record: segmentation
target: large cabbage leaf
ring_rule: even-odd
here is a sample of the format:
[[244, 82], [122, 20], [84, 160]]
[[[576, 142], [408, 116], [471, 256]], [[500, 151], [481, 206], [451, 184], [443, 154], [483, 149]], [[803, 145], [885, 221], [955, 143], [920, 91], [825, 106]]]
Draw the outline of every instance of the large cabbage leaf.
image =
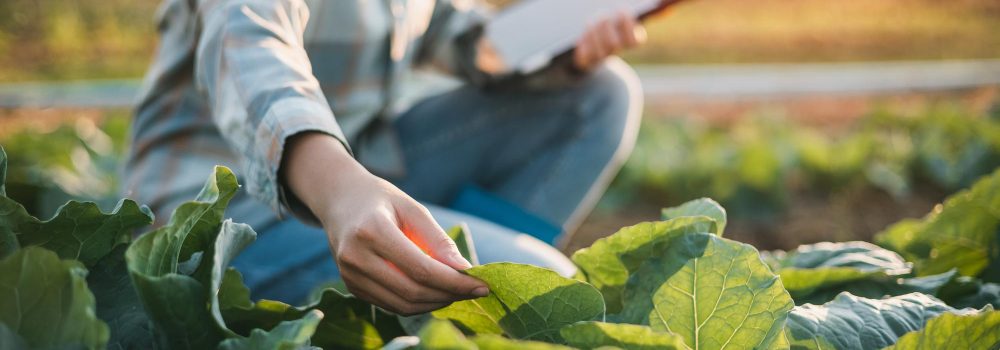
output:
[[436, 317], [450, 320], [467, 332], [474, 334], [502, 334], [516, 339], [535, 340], [559, 343], [564, 342], [559, 332], [562, 327], [579, 321], [602, 320], [605, 314], [605, 306], [600, 292], [589, 284], [560, 276], [554, 271], [528, 265], [509, 263], [493, 263], [466, 269], [466, 273], [486, 282], [490, 288], [490, 296], [457, 302], [445, 308], [431, 313]]
[[751, 246], [705, 233], [689, 233], [674, 239], [660, 255], [647, 261], [633, 274], [625, 288], [625, 304], [619, 320], [628, 323], [649, 325], [655, 330], [675, 333], [683, 337], [685, 344], [692, 348], [720, 348], [737, 344], [750, 347], [770, 347], [783, 342], [782, 333], [785, 318], [793, 306], [792, 299], [782, 286], [781, 281], [761, 259], [756, 249]]
[[958, 269], [959, 273], [966, 276], [979, 277], [988, 282], [1000, 282], [1000, 198], [1000, 169], [996, 172], [978, 181], [969, 189], [950, 196], [943, 204], [938, 206], [922, 220], [904, 220], [890, 227], [876, 237], [876, 242], [880, 245], [900, 253], [907, 260], [914, 262], [916, 275], [925, 276], [943, 273], [953, 269]]
[[869, 299], [843, 293], [830, 302], [822, 305], [809, 304], [795, 307], [787, 319], [786, 334], [793, 349], [855, 349], [859, 350], [880, 349], [893, 344], [904, 334], [923, 328], [927, 321], [943, 313], [971, 313], [973, 309], [957, 310], [930, 296], [918, 293], [914, 293], [885, 299]]
[[9, 344], [16, 347], [23, 345], [32, 349], [59, 349], [70, 348], [105, 349], [109, 336], [108, 326], [95, 317], [95, 300], [93, 294], [88, 290], [85, 279], [87, 271], [78, 261], [62, 260], [53, 252], [36, 247], [29, 247], [17, 251], [0, 261], [0, 323], [6, 330], [0, 333], [0, 344]]
[[889, 348], [895, 350], [929, 350], [950, 348], [951, 349], [1000, 349], [1000, 311], [987, 310], [979, 313], [962, 315], [950, 313], [945, 313], [927, 322], [926, 326], [921, 330], [908, 333], [901, 337], [895, 345]]
[[591, 349], [605, 346], [619, 348], [627, 350], [660, 350], [687, 349], [682, 338], [675, 334], [655, 331], [648, 326], [638, 325], [608, 323], [592, 321], [587, 321], [574, 324], [563, 328], [560, 333], [569, 345], [583, 349]]
[[586, 281], [599, 289], [603, 296], [609, 313], [618, 313], [622, 308], [622, 293], [630, 275], [645, 261], [663, 254], [671, 240], [686, 233], [717, 232], [717, 222], [706, 216], [682, 217], [660, 222], [647, 222], [623, 228], [609, 237], [600, 239], [588, 248], [580, 249], [572, 255], [572, 261], [578, 266]]
[[916, 292], [935, 294], [955, 277], [955, 271], [924, 277], [910, 277], [912, 266], [896, 253], [866, 242], [852, 242], [834, 243], [825, 242], [801, 246], [791, 252], [772, 254], [772, 265], [778, 269], [783, 283], [797, 304], [821, 304], [833, 299], [841, 292], [847, 291], [854, 295], [871, 298], [880, 298], [887, 295], [894, 296]]

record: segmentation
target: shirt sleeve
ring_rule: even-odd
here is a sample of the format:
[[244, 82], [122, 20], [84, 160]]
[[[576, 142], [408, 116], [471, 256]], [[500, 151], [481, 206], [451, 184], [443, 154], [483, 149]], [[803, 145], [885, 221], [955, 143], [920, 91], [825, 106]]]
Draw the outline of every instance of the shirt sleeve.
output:
[[307, 6], [300, 0], [207, 0], [199, 7], [200, 31], [195, 60], [196, 86], [207, 97], [213, 119], [224, 138], [241, 157], [248, 193], [267, 203], [280, 215], [284, 208], [313, 225], [318, 222], [310, 211], [283, 189], [278, 177], [284, 145], [289, 137], [307, 131], [323, 132], [337, 138], [347, 147], [347, 142], [312, 71], [303, 43], [303, 35], [309, 15]]

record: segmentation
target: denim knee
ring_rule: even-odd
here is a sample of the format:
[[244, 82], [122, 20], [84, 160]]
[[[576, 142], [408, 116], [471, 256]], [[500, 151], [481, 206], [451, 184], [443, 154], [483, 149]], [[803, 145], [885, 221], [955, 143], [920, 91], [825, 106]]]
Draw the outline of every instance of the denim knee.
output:
[[611, 157], [609, 166], [621, 167], [634, 147], [643, 109], [643, 95], [641, 85], [636, 72], [620, 58], [612, 57], [583, 81], [575, 92], [578, 96], [582, 128], [589, 129], [591, 134], [600, 142]]

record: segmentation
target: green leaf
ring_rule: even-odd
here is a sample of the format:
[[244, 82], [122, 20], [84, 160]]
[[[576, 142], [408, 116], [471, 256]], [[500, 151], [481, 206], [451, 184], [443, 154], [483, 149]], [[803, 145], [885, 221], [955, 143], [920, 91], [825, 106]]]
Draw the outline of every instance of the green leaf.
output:
[[418, 349], [431, 350], [477, 350], [476, 344], [469, 340], [453, 325], [449, 322], [445, 320], [436, 319], [430, 321], [418, 334], [420, 341]]
[[450, 229], [447, 233], [450, 238], [454, 241], [459, 251], [465, 259], [469, 261], [474, 266], [479, 265], [479, 261], [475, 249], [472, 237], [469, 233], [470, 231], [467, 225], [463, 223]]
[[515, 340], [492, 334], [486, 334], [475, 336], [471, 338], [474, 344], [481, 350], [510, 350], [514, 349], [523, 350], [571, 350], [574, 348], [555, 344], [536, 341]]
[[90, 349], [105, 349], [109, 336], [108, 326], [96, 318], [94, 297], [88, 289], [85, 280], [87, 271], [78, 261], [62, 260], [53, 252], [35, 247], [29, 247], [18, 251], [0, 261], [0, 323], [19, 336], [28, 347], [34, 349], [50, 349], [80, 347]]
[[307, 313], [302, 319], [282, 322], [269, 331], [254, 329], [248, 338], [236, 338], [224, 340], [218, 348], [224, 350], [250, 349], [269, 350], [281, 350], [304, 349], [310, 348], [310, 339], [315, 332], [323, 316], [321, 312], [314, 310]]
[[965, 276], [962, 276], [954, 279], [940, 290], [937, 296], [951, 306], [958, 308], [972, 308], [979, 309], [989, 306], [995, 309], [1000, 307], [1000, 284], [994, 283], [986, 283], [976, 279]]
[[[235, 334], [219, 324], [218, 315], [209, 309], [210, 302], [215, 302], [214, 293], [210, 289], [216, 260], [216, 237], [222, 228], [223, 211], [238, 188], [235, 175], [227, 168], [218, 166], [195, 201], [184, 203], [176, 210], [166, 226], [141, 236], [127, 249], [126, 258], [128, 268], [139, 297], [150, 318], [156, 326], [157, 337], [164, 347], [201, 349], [214, 347], [224, 338]], [[236, 252], [224, 252], [219, 253], [221, 259]], [[180, 271], [181, 266], [190, 271]], [[233, 229], [245, 229], [229, 225]]]
[[1000, 311], [984, 311], [977, 314], [961, 315], [946, 313], [930, 320], [922, 330], [908, 333], [901, 337], [895, 345], [889, 348], [896, 350], [941, 349], [995, 349], [1000, 348]]
[[893, 344], [904, 334], [921, 329], [928, 320], [945, 312], [970, 312], [957, 310], [930, 296], [918, 293], [914, 293], [880, 300], [857, 297], [848, 293], [843, 293], [830, 302], [823, 305], [806, 305], [795, 307], [788, 318], [786, 332], [793, 349], [880, 349]]
[[100, 260], [91, 268], [87, 278], [87, 284], [95, 296], [97, 304], [96, 316], [107, 323], [111, 331], [108, 348], [113, 349], [149, 349], [154, 347], [155, 343], [153, 329], [130, 278], [124, 256], [126, 250], [126, 246], [119, 246], [107, 256]]
[[281, 322], [299, 319], [314, 311], [321, 311], [324, 317], [317, 326], [317, 331], [311, 340], [313, 345], [325, 348], [348, 349], [378, 349], [394, 338], [405, 334], [396, 317], [374, 309], [371, 305], [356, 298], [344, 295], [335, 289], [329, 288], [323, 291], [315, 303], [300, 307], [294, 307], [277, 301], [263, 300], [253, 303], [249, 299], [249, 292], [243, 284], [242, 279], [236, 270], [228, 269], [219, 296], [221, 313], [228, 327], [239, 334], [250, 334], [253, 329], [271, 329]]
[[622, 293], [630, 275], [645, 261], [662, 255], [671, 240], [687, 233], [716, 232], [717, 222], [707, 217], [699, 216], [697, 217], [683, 217], [661, 222], [647, 222], [623, 228], [611, 236], [598, 240], [588, 248], [581, 249], [574, 253], [571, 259], [579, 268], [586, 281], [599, 289], [603, 295], [609, 313], [618, 313], [622, 308]]
[[656, 331], [647, 326], [626, 324], [619, 324], [589, 321], [577, 323], [563, 328], [560, 333], [570, 346], [586, 349], [590, 349], [605, 346], [612, 346], [627, 350], [655, 350], [686, 349], [683, 339], [675, 334]]
[[1000, 281], [1000, 213], [1000, 170], [977, 182], [969, 189], [950, 196], [943, 204], [937, 207], [921, 221], [905, 220], [890, 227], [876, 237], [876, 243], [899, 253], [908, 260], [914, 262], [916, 275], [924, 276], [942, 273], [955, 268], [964, 276], [981, 277], [988, 282], [996, 282]]
[[911, 271], [910, 264], [904, 261], [898, 254], [866, 242], [855, 242], [833, 243], [826, 242], [810, 245], [804, 245], [789, 253], [777, 256], [777, 265], [784, 286], [798, 305], [809, 303], [821, 304], [833, 299], [841, 292], [846, 291], [857, 296], [872, 298], [880, 298], [887, 295], [893, 296], [916, 292], [934, 294], [954, 277], [955, 272], [951, 271], [936, 275], [917, 278], [905, 278]]
[[22, 338], [7, 327], [2, 323], [0, 323], [0, 349], [13, 350], [28, 350], [29, 348], [25, 342], [23, 338]]
[[451, 320], [466, 332], [477, 334], [502, 334], [516, 339], [537, 340], [556, 343], [563, 343], [559, 328], [576, 322], [602, 319], [605, 311], [603, 299], [599, 291], [589, 284], [559, 276], [556, 272], [534, 266], [511, 263], [495, 263], [469, 268], [466, 273], [486, 282], [490, 288], [490, 296], [458, 302], [432, 313], [436, 317]]
[[6, 256], [20, 247], [39, 246], [55, 252], [63, 259], [76, 259], [89, 267], [108, 254], [116, 247], [129, 241], [132, 231], [138, 228], [152, 223], [153, 215], [149, 209], [127, 199], [121, 200], [110, 214], [104, 214], [95, 203], [71, 201], [60, 207], [54, 217], [46, 221], [40, 220], [29, 214], [22, 205], [7, 197], [3, 188], [7, 166], [6, 155], [0, 147], [0, 257]]
[[721, 236], [727, 224], [727, 214], [725, 209], [717, 202], [709, 198], [702, 198], [690, 201], [679, 206], [661, 209], [661, 217], [664, 221], [680, 217], [689, 217], [706, 216], [715, 220], [717, 225], [717, 232], [712, 232]]
[[751, 347], [770, 347], [781, 340], [781, 330], [788, 312], [793, 306], [792, 300], [783, 287], [779, 278], [762, 262], [756, 249], [748, 245], [732, 241], [708, 233], [690, 233], [674, 239], [660, 256], [643, 263], [626, 285], [623, 312], [618, 316], [626, 323], [650, 325], [654, 330], [679, 334], [690, 348], [721, 348], [732, 345]]

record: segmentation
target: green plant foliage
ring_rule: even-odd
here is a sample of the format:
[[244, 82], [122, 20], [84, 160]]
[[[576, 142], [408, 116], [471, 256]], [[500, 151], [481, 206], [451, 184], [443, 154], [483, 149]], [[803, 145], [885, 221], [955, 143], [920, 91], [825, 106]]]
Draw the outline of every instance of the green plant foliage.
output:
[[464, 272], [486, 282], [490, 288], [490, 296], [458, 302], [432, 313], [436, 317], [451, 320], [465, 331], [474, 334], [501, 334], [516, 339], [537, 340], [558, 343], [564, 342], [559, 332], [562, 327], [579, 321], [600, 320], [605, 316], [605, 305], [600, 292], [589, 284], [562, 277], [553, 271], [528, 265], [509, 263], [494, 263], [470, 268]]
[[1000, 308], [1000, 284], [994, 283], [985, 283], [980, 280], [964, 276], [959, 276], [946, 285], [938, 292], [937, 296], [951, 306], [958, 308], [974, 308], [978, 309], [986, 307]]
[[955, 268], [964, 276], [979, 277], [988, 282], [1000, 282], [1000, 216], [1000, 170], [993, 174], [980, 180], [969, 189], [951, 196], [942, 204], [920, 221], [912, 220], [904, 220], [890, 227], [876, 237], [876, 242], [882, 246], [900, 253], [903, 257], [914, 263], [915, 274], [925, 276], [943, 273]]
[[[115, 209], [109, 214], [102, 213], [96, 203], [71, 201], [61, 207], [53, 218], [43, 221], [31, 216], [22, 205], [7, 197], [0, 186], [0, 257], [10, 253], [20, 247], [39, 246], [55, 252], [62, 258], [79, 260], [89, 267], [108, 254], [119, 245], [127, 244], [133, 231], [137, 228], [151, 224], [154, 217], [148, 208], [126, 199], [120, 201]], [[4, 184], [7, 165], [5, 152], [0, 147], [0, 184]]]
[[474, 244], [472, 240], [472, 236], [470, 235], [468, 226], [463, 223], [450, 229], [447, 233], [450, 238], [454, 241], [462, 256], [474, 266], [479, 264], [478, 257], [474, 248]]
[[709, 198], [701, 198], [684, 203], [676, 207], [664, 208], [661, 212], [661, 216], [663, 220], [668, 220], [680, 217], [705, 216], [715, 220], [717, 227], [717, 232], [712, 232], [721, 236], [724, 231], [727, 221], [727, 214], [725, 209], [717, 202]]
[[955, 271], [924, 277], [909, 277], [911, 270], [910, 264], [904, 261], [898, 254], [866, 242], [852, 242], [836, 243], [824, 242], [811, 245], [804, 245], [789, 253], [774, 254], [773, 267], [777, 269], [784, 285], [798, 305], [809, 303], [821, 304], [831, 300], [840, 293], [846, 291], [854, 295], [870, 298], [880, 298], [887, 295], [892, 296], [918, 292], [934, 295], [955, 277]]
[[254, 329], [248, 338], [233, 338], [227, 339], [220, 343], [218, 349], [223, 350], [293, 350], [309, 348], [310, 340], [324, 315], [320, 311], [313, 310], [300, 320], [281, 322], [270, 331], [265, 331], [261, 329]]
[[731, 344], [741, 344], [756, 347], [769, 347], [780, 341], [782, 325], [794, 302], [782, 286], [780, 279], [761, 260], [757, 251], [751, 246], [704, 233], [692, 233], [675, 238], [659, 256], [643, 263], [626, 285], [621, 321], [628, 323], [649, 325], [655, 330], [680, 334], [688, 346], [694, 348], [722, 348]]
[[901, 337], [896, 344], [888, 348], [895, 350], [926, 350], [947, 348], [956, 349], [995, 349], [1000, 348], [1000, 311], [987, 310], [976, 314], [961, 315], [950, 313], [945, 313], [927, 322], [926, 326], [921, 330], [909, 333]]
[[893, 344], [904, 334], [921, 329], [928, 320], [941, 314], [949, 312], [968, 313], [974, 310], [959, 311], [932, 297], [918, 293], [914, 293], [880, 300], [858, 297], [847, 293], [843, 293], [830, 302], [822, 305], [809, 304], [795, 307], [789, 315], [786, 328], [786, 335], [793, 349], [880, 349]]
[[449, 322], [445, 320], [432, 320], [419, 332], [420, 344], [419, 349], [430, 350], [465, 350], [463, 349], [473, 350], [477, 349], [476, 344], [466, 338], [462, 333]]
[[600, 289], [606, 303], [608, 313], [618, 313], [622, 308], [622, 294], [630, 275], [636, 271], [643, 262], [660, 255], [666, 250], [672, 239], [688, 233], [711, 232], [718, 231], [716, 221], [708, 217], [683, 217], [661, 222], [649, 222], [623, 228], [609, 237], [598, 240], [590, 247], [579, 250], [572, 255], [572, 261], [578, 266], [585, 281]]
[[109, 327], [95, 316], [95, 300], [86, 283], [86, 269], [78, 261], [62, 260], [53, 252], [37, 247], [29, 247], [17, 251], [0, 261], [0, 323], [6, 329], [0, 333], [0, 344], [22, 344], [32, 349], [55, 349], [70, 348], [103, 349], [108, 345]]
[[686, 349], [683, 339], [679, 335], [662, 332], [658, 332], [647, 326], [598, 322], [589, 321], [577, 323], [563, 328], [560, 332], [569, 345], [584, 349], [590, 349], [605, 346], [611, 346], [627, 350], [657, 350]]

